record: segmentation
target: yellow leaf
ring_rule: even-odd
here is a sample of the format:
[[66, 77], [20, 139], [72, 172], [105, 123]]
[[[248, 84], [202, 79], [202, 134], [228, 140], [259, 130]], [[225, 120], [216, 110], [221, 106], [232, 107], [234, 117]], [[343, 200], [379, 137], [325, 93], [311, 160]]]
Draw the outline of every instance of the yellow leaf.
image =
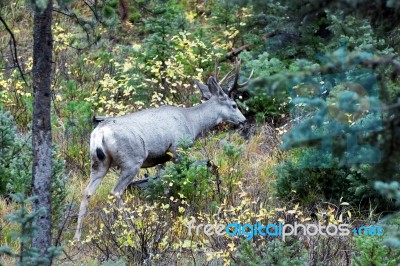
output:
[[123, 68], [123, 72], [127, 72], [128, 71], [133, 67], [131, 62], [125, 62]]
[[190, 248], [192, 245], [192, 241], [188, 240], [184, 240], [183, 244], [182, 245], [183, 248]]
[[227, 245], [229, 247], [230, 251], [234, 251], [235, 249], [235, 244], [232, 242]]
[[186, 12], [185, 15], [186, 15], [186, 19], [191, 23], [193, 23], [196, 16], [196, 13], [192, 11], [188, 12]]

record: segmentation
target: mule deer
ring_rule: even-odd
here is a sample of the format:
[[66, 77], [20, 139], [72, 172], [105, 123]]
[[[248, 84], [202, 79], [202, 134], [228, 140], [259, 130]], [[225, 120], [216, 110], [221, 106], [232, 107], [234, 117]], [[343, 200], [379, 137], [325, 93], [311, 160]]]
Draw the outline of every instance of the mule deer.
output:
[[[236, 65], [236, 73], [229, 78], [227, 74], [218, 84], [216, 75], [208, 79], [207, 85], [195, 81], [202, 93], [202, 97], [208, 101], [194, 107], [188, 108], [182, 108], [171, 106], [165, 106], [145, 110], [113, 118], [108, 118], [98, 124], [91, 134], [90, 143], [91, 168], [90, 181], [84, 192], [79, 212], [75, 239], [79, 240], [81, 236], [82, 225], [84, 217], [87, 211], [88, 200], [93, 194], [110, 167], [116, 166], [120, 168], [120, 175], [111, 193], [120, 197], [140, 168], [152, 167], [169, 161], [176, 150], [178, 141], [184, 138], [189, 138], [193, 141], [198, 137], [223, 121], [235, 124], [241, 124], [246, 120], [234, 100], [229, 97], [232, 92], [245, 84], [238, 84], [240, 61]], [[222, 89], [221, 85], [225, 80], [228, 84]]]

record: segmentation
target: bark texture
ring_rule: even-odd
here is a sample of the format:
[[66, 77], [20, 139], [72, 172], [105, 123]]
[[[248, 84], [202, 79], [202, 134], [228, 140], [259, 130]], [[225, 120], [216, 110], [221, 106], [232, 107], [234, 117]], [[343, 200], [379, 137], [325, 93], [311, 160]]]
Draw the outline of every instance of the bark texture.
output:
[[39, 229], [35, 234], [32, 241], [33, 247], [39, 248], [44, 256], [51, 245], [51, 177], [52, 173], [51, 156], [52, 133], [51, 132], [51, 85], [52, 63], [52, 54], [53, 44], [51, 28], [52, 18], [52, 0], [48, 0], [47, 8], [42, 12], [35, 11], [34, 17], [33, 50], [33, 66], [32, 73], [34, 97], [32, 133], [33, 149], [33, 166], [32, 189], [33, 195], [38, 197], [33, 204], [34, 211], [42, 208], [46, 211], [42, 216], [36, 217], [35, 224]]

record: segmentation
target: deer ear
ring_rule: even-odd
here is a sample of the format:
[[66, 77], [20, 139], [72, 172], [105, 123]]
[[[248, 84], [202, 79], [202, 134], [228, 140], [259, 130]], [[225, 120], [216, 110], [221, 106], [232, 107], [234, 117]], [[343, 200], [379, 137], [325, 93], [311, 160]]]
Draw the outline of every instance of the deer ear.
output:
[[193, 81], [201, 92], [202, 98], [202, 99], [206, 99], [207, 100], [211, 98], [212, 97], [212, 93], [210, 91], [209, 87], [206, 85], [201, 83], [197, 80], [193, 78], [192, 81], [193, 79]]
[[210, 77], [207, 82], [208, 87], [213, 95], [215, 95], [219, 97], [223, 97], [223, 98], [227, 97], [227, 96], [218, 83], [215, 79], [214, 77]]

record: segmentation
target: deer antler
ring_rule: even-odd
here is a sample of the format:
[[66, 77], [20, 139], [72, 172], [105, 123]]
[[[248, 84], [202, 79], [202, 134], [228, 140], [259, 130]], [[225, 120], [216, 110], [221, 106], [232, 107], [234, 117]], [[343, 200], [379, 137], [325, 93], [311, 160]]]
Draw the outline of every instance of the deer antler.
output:
[[[234, 78], [233, 82], [228, 82], [228, 84], [224, 89], [224, 90], [229, 97], [231, 97], [233, 92], [236, 91], [241, 88], [245, 87], [249, 82], [254, 72], [254, 70], [253, 69], [247, 81], [243, 83], [238, 83], [238, 82], [240, 75], [240, 67], [241, 61], [240, 59], [238, 60], [237, 58], [235, 65], [235, 74], [230, 76], [230, 77], [226, 79], [231, 80], [234, 76]], [[232, 69], [231, 73], [233, 71]], [[230, 73], [229, 71], [228, 75]]]
[[245, 82], [241, 84], [237, 84], [238, 89], [239, 88], [242, 88], [248, 85], [249, 82], [252, 77], [253, 73], [254, 73], [254, 69], [252, 69], [252, 70], [246, 82]]
[[220, 73], [219, 68], [219, 61], [217, 58], [215, 61], [214, 74], [214, 76], [215, 80], [219, 83], [217, 84], [221, 86], [223, 82], [225, 82], [229, 75], [232, 73], [233, 69], [228, 72], [220, 81], [218, 81], [219, 71]]
[[[218, 81], [218, 77], [220, 72], [219, 69], [219, 61], [215, 60], [214, 72], [213, 77], [219, 86], [222, 86], [223, 83], [226, 82], [222, 89], [229, 97], [231, 97], [233, 92], [248, 85], [249, 82], [252, 77], [254, 70], [251, 71], [251, 73], [246, 82], [242, 83], [238, 83], [240, 75], [240, 68], [241, 60], [236, 58], [235, 67], [228, 72], [222, 79]], [[194, 81], [200, 89], [202, 92], [203, 98], [207, 98], [207, 96], [211, 96], [212, 95], [208, 92], [208, 85], [202, 84], [196, 80], [194, 80]], [[207, 93], [207, 95], [203, 94], [205, 90]], [[235, 74], [231, 74], [234, 70]]]
[[218, 82], [219, 85], [223, 85], [222, 84], [226, 79], [227, 81], [228, 76], [232, 73], [233, 69], [231, 70], [219, 81]]
[[218, 63], [218, 59], [215, 59], [214, 73], [214, 77], [216, 81], [218, 81], [219, 69]]
[[241, 59], [237, 59], [236, 57], [235, 67], [236, 71], [235, 72], [235, 78], [232, 86], [228, 91], [228, 96], [231, 97], [232, 93], [238, 89], [238, 82], [240, 74], [240, 69]]

